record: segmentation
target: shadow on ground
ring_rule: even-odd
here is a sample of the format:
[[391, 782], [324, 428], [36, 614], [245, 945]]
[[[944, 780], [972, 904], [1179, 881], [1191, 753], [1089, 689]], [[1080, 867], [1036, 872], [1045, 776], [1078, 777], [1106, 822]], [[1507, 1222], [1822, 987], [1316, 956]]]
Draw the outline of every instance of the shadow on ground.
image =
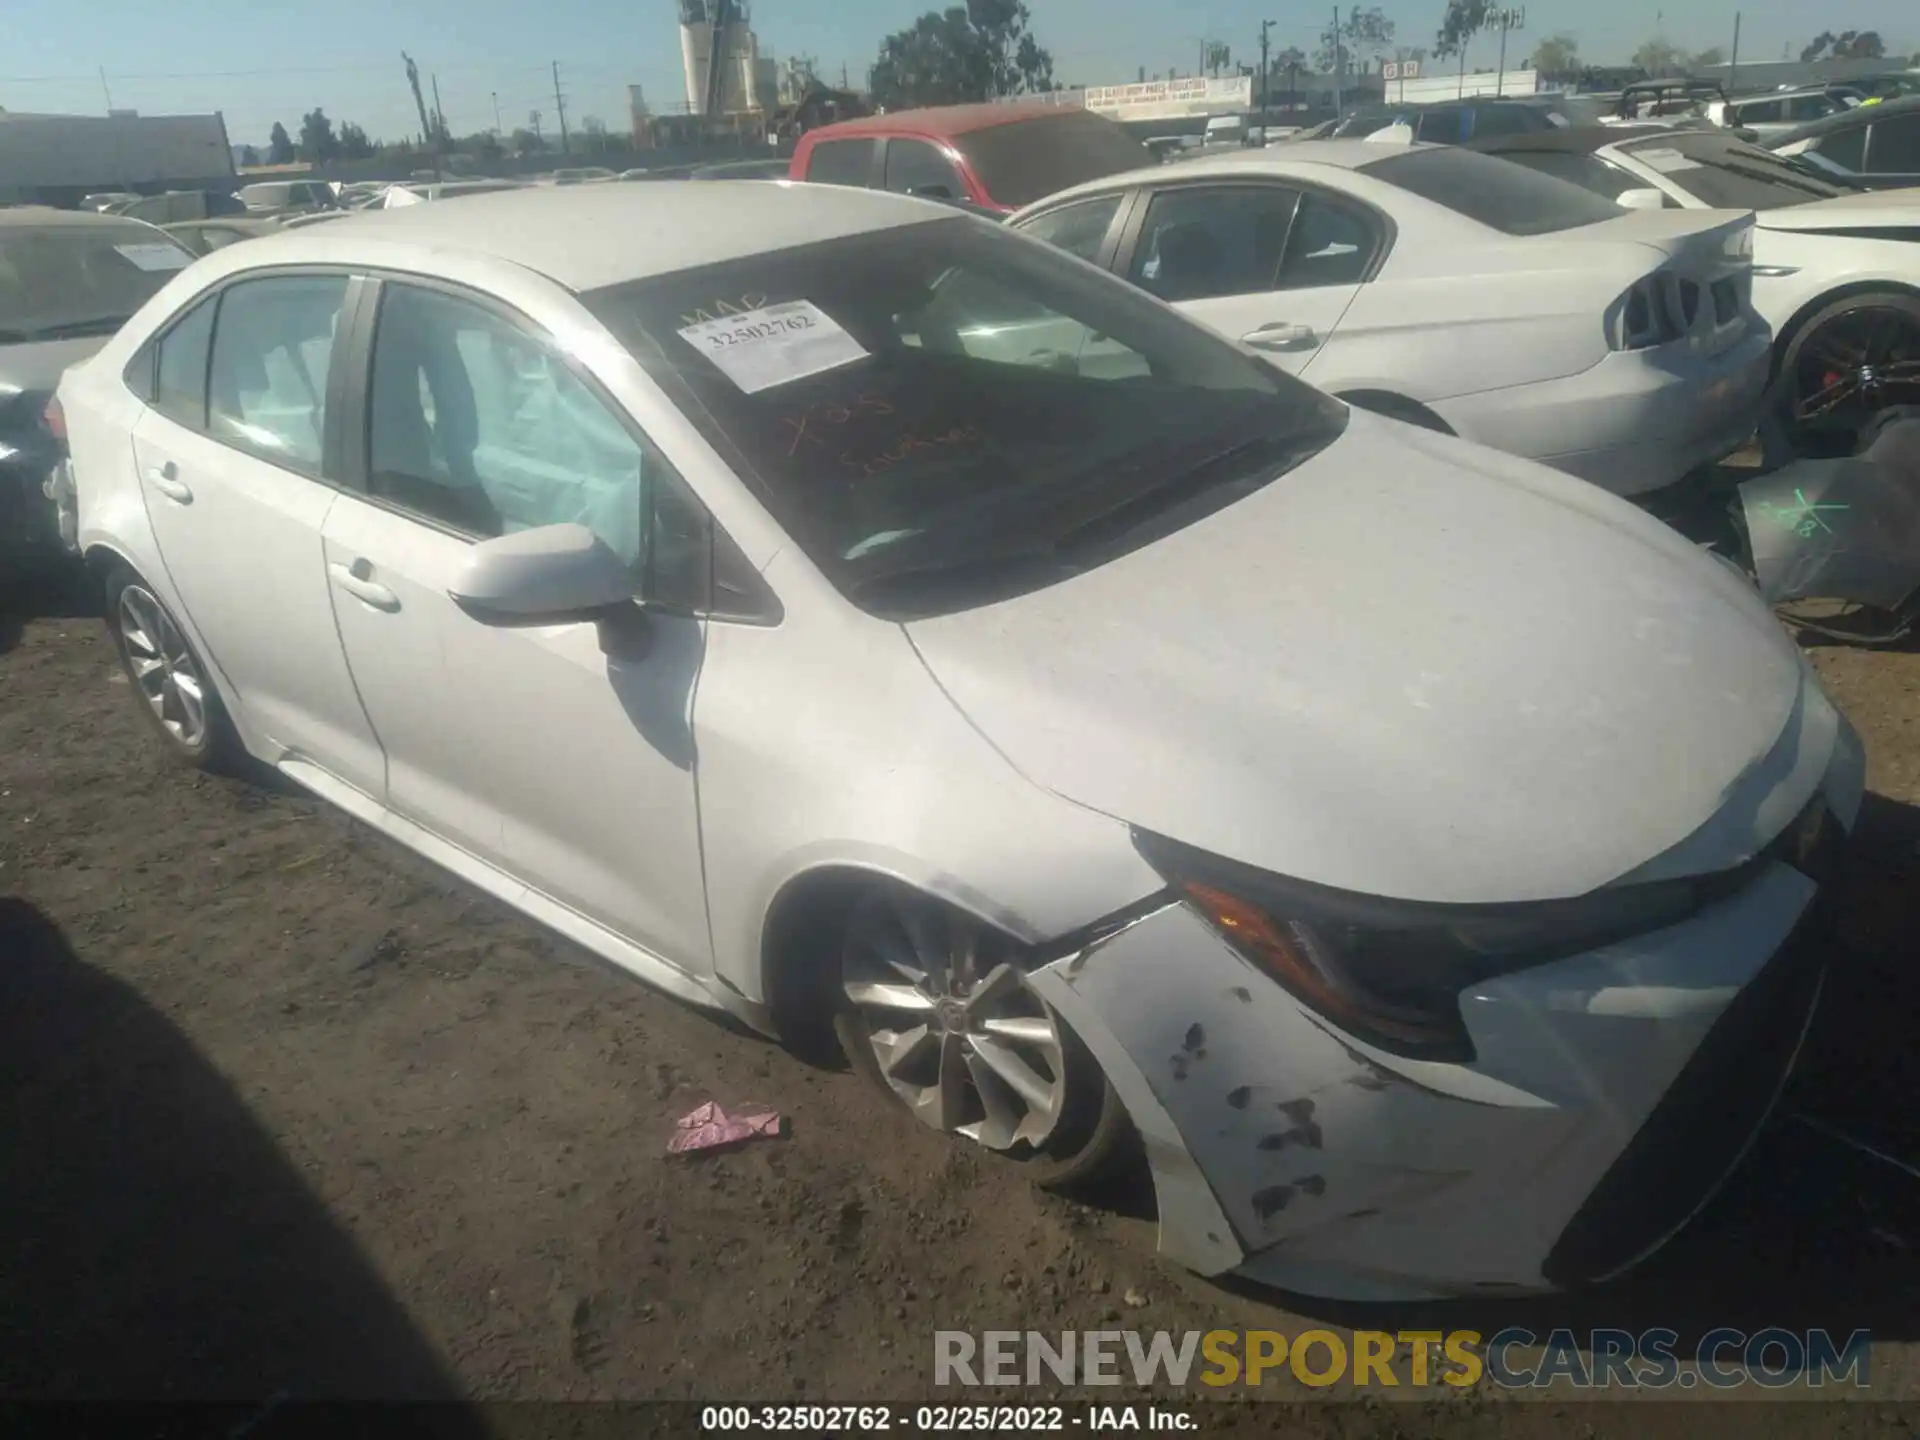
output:
[[101, 613], [101, 602], [83, 569], [77, 564], [31, 574], [0, 574], [0, 656], [17, 647], [27, 622], [39, 619], [74, 619], [96, 617]]
[[1920, 1338], [1920, 1116], [1912, 1100], [1920, 1091], [1920, 808], [1869, 794], [1858, 822], [1853, 864], [1838, 897], [1838, 937], [1825, 994], [1776, 1115], [1715, 1202], [1641, 1268], [1623, 1280], [1575, 1294], [1520, 1301], [1464, 1301], [1382, 1310], [1299, 1299], [1304, 1312], [1356, 1327], [1471, 1329], [1490, 1335], [1512, 1325], [1542, 1336], [1564, 1326], [1585, 1341], [1594, 1328], [1675, 1329], [1682, 1355], [1707, 1332], [1725, 1325], [1751, 1333], [1775, 1325], [1795, 1331], [1824, 1327], [1841, 1339], [1864, 1327], [1880, 1342]]
[[[131, 989], [80, 960], [56, 925], [24, 900], [0, 898], [0, 1156], [0, 1392], [10, 1401], [188, 1400], [255, 1403], [279, 1399], [456, 1399], [456, 1385], [348, 1235], [338, 1228], [240, 1098], [175, 1026]], [[462, 1410], [436, 1408], [435, 1434], [483, 1434]]]

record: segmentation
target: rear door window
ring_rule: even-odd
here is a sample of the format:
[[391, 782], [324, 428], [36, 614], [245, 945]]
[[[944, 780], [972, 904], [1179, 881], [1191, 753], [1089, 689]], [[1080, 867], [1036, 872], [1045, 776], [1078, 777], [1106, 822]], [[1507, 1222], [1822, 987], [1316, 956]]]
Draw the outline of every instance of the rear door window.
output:
[[1129, 279], [1164, 300], [1174, 302], [1265, 292], [1276, 286], [1290, 228], [1301, 198], [1298, 191], [1277, 185], [1239, 186], [1189, 186], [1160, 192], [1151, 200], [1131, 264]]
[[1373, 222], [1357, 208], [1338, 203], [1311, 191], [1302, 195], [1288, 237], [1276, 289], [1300, 289], [1331, 285], [1356, 285], [1365, 279], [1381, 238]]
[[811, 150], [806, 175], [808, 182], [845, 185], [865, 188], [871, 185], [875, 152], [877, 141], [868, 138], [822, 141]]
[[931, 198], [960, 199], [966, 194], [956, 169], [948, 159], [931, 144], [920, 140], [895, 138], [888, 141], [884, 164], [884, 188], [892, 192], [917, 194]]
[[154, 408], [176, 422], [198, 431], [205, 428], [208, 363], [218, 297], [203, 301], [169, 329], [159, 343], [153, 402]]
[[297, 472], [318, 476], [321, 468], [327, 388], [333, 343], [347, 285], [346, 276], [305, 274], [242, 282], [223, 292], [215, 331], [208, 389], [208, 433], [224, 443]]
[[1900, 175], [1920, 173], [1920, 113], [1879, 121], [1872, 125], [1870, 143], [1867, 148], [1867, 173], [1878, 175]]

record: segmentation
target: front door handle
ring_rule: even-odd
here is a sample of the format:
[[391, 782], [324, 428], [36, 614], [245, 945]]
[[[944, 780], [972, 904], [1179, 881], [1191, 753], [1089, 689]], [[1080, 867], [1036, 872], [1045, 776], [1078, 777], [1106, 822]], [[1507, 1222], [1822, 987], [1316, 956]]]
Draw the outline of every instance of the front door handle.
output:
[[1287, 322], [1275, 322], [1261, 326], [1241, 337], [1243, 344], [1258, 350], [1277, 352], [1296, 352], [1314, 349], [1321, 343], [1316, 333], [1310, 326]]
[[157, 467], [150, 467], [145, 471], [148, 482], [163, 496], [183, 505], [192, 503], [193, 495], [192, 489], [178, 478], [177, 468], [173, 462], [169, 461]]
[[328, 570], [335, 585], [373, 608], [388, 612], [397, 611], [400, 607], [399, 598], [392, 590], [368, 578], [372, 568], [362, 559], [351, 566], [329, 561]]

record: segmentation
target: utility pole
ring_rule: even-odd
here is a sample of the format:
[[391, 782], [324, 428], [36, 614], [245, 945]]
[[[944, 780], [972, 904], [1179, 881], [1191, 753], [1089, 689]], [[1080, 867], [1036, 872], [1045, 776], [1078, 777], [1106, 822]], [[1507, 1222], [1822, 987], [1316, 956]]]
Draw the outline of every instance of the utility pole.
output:
[[1734, 23], [1732, 46], [1730, 56], [1729, 71], [1726, 88], [1728, 93], [1735, 93], [1739, 55], [1739, 48], [1741, 28], [1741, 12], [1736, 12]]
[[1270, 106], [1269, 67], [1269, 33], [1274, 23], [1270, 20], [1262, 20], [1260, 31], [1261, 77], [1260, 102], [1263, 126], [1270, 122], [1268, 111]]
[[570, 146], [564, 100], [561, 92], [557, 59], [551, 63], [557, 118], [559, 125], [563, 155], [570, 154]]
[[1499, 60], [1496, 75], [1496, 97], [1503, 95], [1506, 50], [1509, 30], [1524, 30], [1526, 18], [1525, 8], [1504, 7], [1494, 12], [1490, 18], [1500, 25], [1500, 43]]
[[503, 129], [497, 91], [493, 91], [491, 96], [495, 118], [495, 129], [496, 135], [503, 133]]
[[1336, 119], [1342, 114], [1341, 77], [1343, 54], [1340, 30], [1340, 8], [1336, 5], [1333, 9], [1332, 42], [1333, 64], [1333, 106]]
[[434, 104], [433, 117], [435, 124], [436, 134], [444, 139], [447, 129], [440, 94], [437, 83], [437, 73], [431, 76], [431, 90], [434, 96]]
[[112, 100], [104, 65], [99, 67], [99, 76], [109, 116], [113, 109]]
[[416, 109], [421, 123], [423, 143], [430, 143], [435, 160], [435, 172], [438, 177], [443, 169], [443, 158], [438, 130], [429, 123], [420, 83], [417, 65], [410, 56], [402, 52], [409, 85], [416, 103]]

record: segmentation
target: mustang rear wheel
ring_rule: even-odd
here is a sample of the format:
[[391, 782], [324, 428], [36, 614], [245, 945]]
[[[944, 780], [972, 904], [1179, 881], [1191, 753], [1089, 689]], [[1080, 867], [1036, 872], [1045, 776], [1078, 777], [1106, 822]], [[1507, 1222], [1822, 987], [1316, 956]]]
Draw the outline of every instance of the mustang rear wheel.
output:
[[1898, 405], [1920, 404], [1920, 297], [1893, 291], [1857, 294], [1832, 303], [1813, 315], [1792, 339], [1782, 358], [1785, 419], [1799, 448], [1812, 455], [1851, 455], [1858, 439], [1877, 414]]
[[1053, 1188], [1078, 1188], [1110, 1174], [1122, 1161], [1132, 1129], [1122, 1105], [1085, 1045], [1030, 985], [1017, 943], [971, 916], [907, 888], [875, 888], [855, 903], [842, 935], [835, 1028], [850, 1064], [888, 1092], [922, 1123], [1024, 1159], [1035, 1182]]

